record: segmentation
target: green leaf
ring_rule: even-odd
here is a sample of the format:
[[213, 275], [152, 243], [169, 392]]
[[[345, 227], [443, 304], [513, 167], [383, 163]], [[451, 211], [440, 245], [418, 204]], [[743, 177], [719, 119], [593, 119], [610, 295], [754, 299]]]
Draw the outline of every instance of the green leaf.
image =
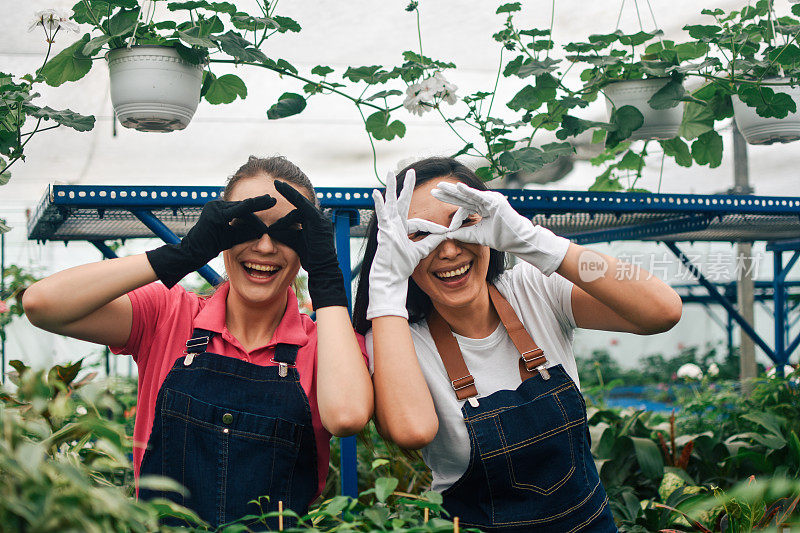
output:
[[677, 164], [684, 167], [691, 167], [692, 163], [692, 157], [688, 145], [683, 140], [678, 137], [672, 139], [659, 141], [659, 143], [662, 147], [666, 156], [674, 158]]
[[81, 52], [84, 56], [92, 56], [111, 40], [114, 38], [107, 35], [101, 35], [103, 36], [96, 37], [90, 40], [83, 48]]
[[217, 37], [218, 42], [222, 51], [233, 57], [242, 61], [253, 62], [262, 62], [267, 59], [263, 52], [253, 47], [251, 43], [238, 33], [231, 30]]
[[582, 119], [569, 115], [564, 115], [561, 124], [561, 129], [556, 132], [556, 137], [562, 141], [571, 136], [575, 136], [591, 128], [600, 128], [607, 129], [609, 124], [602, 122], [591, 121]]
[[237, 96], [244, 100], [247, 95], [247, 88], [244, 82], [238, 76], [231, 74], [226, 74], [212, 80], [205, 93], [205, 99], [212, 104], [225, 104], [233, 102]]
[[198, 26], [194, 26], [185, 31], [177, 31], [178, 35], [181, 40], [190, 46], [196, 46], [204, 48], [216, 48], [216, 44], [206, 35], [202, 35], [203, 29]]
[[297, 114], [303, 111], [307, 104], [306, 99], [301, 95], [287, 92], [281, 95], [277, 103], [270, 107], [267, 113], [268, 118], [272, 120], [283, 118]]
[[92, 64], [92, 60], [82, 53], [82, 50], [89, 41], [89, 34], [85, 34], [82, 38], [63, 50], [44, 65], [40, 72], [48, 85], [55, 87], [59, 86], [67, 81], [77, 81], [87, 74], [91, 68]]
[[192, 10], [209, 7], [208, 1], [203, 0], [189, 0], [191, 1], [179, 2], [170, 2], [167, 6], [170, 11], [187, 10]]
[[682, 30], [687, 31], [692, 38], [697, 39], [714, 38], [722, 29], [721, 27], [712, 25], [685, 25]]
[[106, 25], [106, 29], [109, 34], [114, 37], [130, 36], [137, 23], [140, 11], [138, 5], [135, 9], [129, 10], [122, 10], [120, 11], [109, 19]]
[[654, 441], [648, 438], [630, 437], [633, 443], [633, 445], [639, 465], [644, 475], [649, 479], [655, 481], [660, 481], [664, 474], [664, 464], [660, 449]]
[[208, 52], [206, 49], [189, 47], [178, 41], [174, 41], [173, 47], [174, 47], [182, 59], [192, 64], [198, 65], [206, 62], [208, 58]]
[[507, 77], [512, 75], [516, 75], [520, 78], [525, 78], [532, 75], [536, 76], [551, 72], [557, 69], [556, 65], [562, 61], [558, 59], [546, 58], [541, 61], [537, 61], [530, 58], [522, 61], [522, 55], [507, 64], [502, 74]]
[[527, 147], [516, 150], [502, 152], [498, 158], [498, 162], [506, 169], [510, 172], [524, 171], [531, 172], [535, 172], [547, 164], [554, 162], [559, 157], [575, 150], [567, 143], [553, 143], [546, 146], [544, 150], [534, 147]]
[[403, 95], [402, 91], [394, 89], [390, 90], [386, 90], [380, 91], [364, 99], [364, 102], [387, 97], [392, 96]]
[[371, 469], [373, 470], [379, 467], [384, 466], [391, 463], [390, 462], [390, 461], [386, 459], [380, 458], [372, 461], [371, 465]]
[[723, 143], [722, 138], [717, 132], [712, 130], [702, 134], [692, 143], [691, 151], [693, 159], [700, 165], [704, 165], [708, 164], [711, 168], [716, 168], [721, 164]]
[[231, 16], [231, 22], [235, 28], [243, 30], [248, 30], [252, 31], [256, 30], [260, 30], [268, 28], [279, 28], [278, 23], [273, 19], [265, 17], [255, 17], [243, 12], [237, 12]]
[[68, 109], [59, 111], [53, 109], [47, 106], [30, 113], [35, 117], [54, 121], [61, 125], [71, 128], [77, 131], [88, 131], [94, 128], [95, 120], [95, 116], [85, 116]]
[[[8, 171], [0, 172], [0, 186], [7, 184], [10, 180], [12, 174]], [[12, 229], [6, 225], [4, 220], [0, 219], [0, 233], [4, 233]]]
[[395, 136], [401, 138], [405, 135], [406, 129], [404, 124], [398, 120], [388, 123], [390, 116], [388, 112], [382, 111], [377, 111], [368, 117], [365, 124], [367, 131], [376, 139], [392, 140]]
[[521, 10], [521, 2], [514, 2], [512, 3], [507, 3], [500, 6], [496, 9], [496, 14], [516, 12]]
[[369, 84], [374, 84], [383, 83], [399, 75], [392, 72], [388, 72], [382, 69], [382, 67], [378, 65], [372, 66], [348, 67], [343, 74], [343, 77], [354, 82], [364, 81]]
[[688, 140], [694, 139], [707, 132], [713, 130], [714, 126], [714, 116], [709, 106], [700, 104], [693, 102], [688, 102], [685, 106], [682, 122], [679, 128], [679, 135]]
[[[596, 178], [595, 182], [590, 186], [588, 190], [591, 191], [610, 192], [622, 190], [623, 186], [619, 182], [618, 178], [612, 176], [612, 171], [613, 167], [610, 167]], [[609, 428], [603, 435], [604, 438], [607, 432], [613, 432], [613, 428]], [[612, 433], [610, 438], [614, 439], [616, 438]], [[610, 452], [606, 453], [610, 456]]]
[[740, 415], [740, 417], [750, 421], [766, 429], [772, 433], [779, 436], [783, 434], [781, 428], [786, 426], [787, 422], [785, 418], [779, 416], [765, 411], [756, 411]]
[[762, 117], [786, 118], [790, 112], [792, 113], [796, 112], [797, 108], [796, 104], [790, 95], [781, 92], [777, 93], [769, 87], [749, 85], [740, 87], [737, 93], [741, 100], [747, 105], [756, 109], [756, 113]]
[[629, 137], [634, 131], [642, 126], [644, 118], [641, 112], [634, 106], [626, 105], [613, 110], [610, 122], [611, 128], [606, 138], [606, 146], [611, 147], [615, 146]]
[[398, 485], [398, 479], [391, 477], [379, 477], [375, 482], [375, 492], [377, 499], [381, 502], [385, 502], [386, 500], [392, 493]]
[[685, 94], [685, 90], [682, 83], [677, 80], [670, 80], [647, 101], [651, 108], [659, 110], [672, 108], [678, 106]]
[[318, 65], [311, 69], [311, 74], [312, 74], [324, 77], [334, 72], [333, 68], [326, 66]]
[[279, 26], [279, 32], [284, 33], [287, 31], [297, 33], [301, 31], [301, 26], [294, 20], [288, 17], [280, 16], [275, 16], [274, 20]]
[[517, 111], [524, 109], [530, 111], [536, 110], [545, 103], [551, 100], [555, 99], [558, 82], [552, 75], [548, 74], [537, 75], [537, 81], [535, 86], [528, 85], [518, 92], [506, 105], [512, 110]]
[[287, 61], [283, 59], [278, 59], [277, 63], [277, 67], [289, 72], [296, 74], [298, 73], [298, 70], [292, 65]]
[[476, 175], [483, 181], [489, 181], [495, 178], [492, 168], [493, 167], [485, 166], [484, 167], [480, 167], [475, 170]]

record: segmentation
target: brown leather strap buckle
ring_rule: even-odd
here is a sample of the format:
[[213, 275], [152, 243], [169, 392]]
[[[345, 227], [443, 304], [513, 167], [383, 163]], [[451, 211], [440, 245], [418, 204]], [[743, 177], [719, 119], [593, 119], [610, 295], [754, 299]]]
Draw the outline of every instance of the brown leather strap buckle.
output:
[[[474, 385], [474, 379], [472, 375], [468, 373], [468, 375], [451, 381], [451, 385], [454, 391], [457, 391], [465, 389]], [[456, 383], [464, 381], [464, 384], [455, 385]]]
[[538, 366], [545, 361], [538, 361], [545, 358], [544, 357], [543, 351], [540, 347], [535, 349], [526, 351], [521, 354], [521, 358], [522, 358], [528, 371], [531, 372]]

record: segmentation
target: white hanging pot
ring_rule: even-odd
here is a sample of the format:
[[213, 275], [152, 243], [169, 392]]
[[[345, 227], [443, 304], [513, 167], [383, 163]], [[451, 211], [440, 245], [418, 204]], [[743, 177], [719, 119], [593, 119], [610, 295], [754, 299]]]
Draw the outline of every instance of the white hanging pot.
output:
[[118, 120], [125, 127], [148, 132], [167, 132], [184, 129], [189, 123], [199, 103], [202, 80], [203, 65], [192, 64], [182, 59], [173, 47], [148, 45], [117, 49], [107, 52], [106, 59], [109, 67], [112, 103]]
[[[781, 119], [773, 117], [766, 118], [757, 114], [756, 108], [748, 106], [740, 100], [737, 95], [732, 95], [732, 100], [736, 125], [748, 143], [756, 145], [760, 144], [787, 143], [800, 139], [800, 86], [768, 86], [776, 93], [787, 93], [797, 104], [798, 110]], [[785, 82], [789, 79], [777, 78], [763, 81]]]
[[628, 105], [635, 107], [641, 112], [644, 118], [643, 125], [632, 133], [629, 140], [652, 139], [671, 139], [677, 136], [683, 117], [684, 105], [683, 101], [673, 108], [663, 109], [653, 109], [648, 102], [652, 96], [669, 82], [670, 78], [654, 78], [641, 80], [629, 80], [612, 83], [604, 87], [603, 91], [606, 97], [607, 107], [609, 118], [614, 107], [618, 108]]

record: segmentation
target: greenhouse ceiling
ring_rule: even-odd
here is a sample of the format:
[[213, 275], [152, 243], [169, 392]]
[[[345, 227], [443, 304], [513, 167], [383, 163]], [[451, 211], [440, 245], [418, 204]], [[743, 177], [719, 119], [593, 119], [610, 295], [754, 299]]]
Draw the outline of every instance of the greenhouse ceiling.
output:
[[[348, 101], [329, 96], [313, 97], [304, 113], [279, 120], [267, 120], [266, 111], [284, 92], [302, 92], [302, 84], [269, 72], [230, 66], [227, 72], [235, 72], [248, 81], [248, 98], [217, 107], [202, 101], [188, 129], [166, 134], [144, 133], [120, 127], [112, 119], [107, 69], [95, 67], [85, 78], [54, 88], [42, 86], [39, 104], [98, 117], [93, 131], [82, 133], [63, 128], [38, 134], [25, 149], [27, 160], [15, 166], [11, 181], [0, 189], [0, 218], [34, 206], [48, 183], [89, 184], [220, 184], [251, 154], [283, 154], [300, 166], [318, 186], [378, 186], [370, 144], [356, 109]], [[264, 49], [271, 57], [283, 57], [305, 73], [317, 65], [330, 65], [339, 77], [348, 66], [399, 64], [403, 50], [419, 50], [416, 15], [406, 11], [407, 2], [283, 0], [278, 11], [298, 21], [303, 31], [276, 35]], [[491, 90], [497, 75], [500, 47], [491, 36], [502, 29], [505, 17], [494, 13], [500, 2], [435, 0], [419, 3], [419, 19], [424, 55], [457, 64], [446, 73], [448, 81], [458, 86], [457, 96], [478, 90]], [[703, 23], [697, 3], [687, 0], [657, 1], [603, 1], [555, 0], [553, 13], [549, 2], [524, 2], [517, 19], [524, 27], [548, 28], [552, 13], [554, 41], [577, 41], [595, 33], [611, 33], [617, 28], [630, 33], [661, 28], [665, 39], [687, 39], [683, 25]], [[72, 0], [5, 0], [0, 9], [0, 70], [18, 75], [33, 71], [41, 64], [47, 46], [40, 28], [27, 32], [35, 11], [50, 8], [71, 9]], [[380, 176], [409, 160], [428, 155], [451, 155], [463, 145], [434, 112], [420, 117], [398, 110], [408, 129], [403, 140], [376, 141], [377, 172]], [[721, 166], [682, 168], [667, 159], [662, 170], [659, 164], [649, 165], [639, 186], [655, 191], [710, 193], [726, 191], [733, 183], [732, 150], [726, 150]], [[796, 144], [749, 147], [751, 183], [758, 195], [797, 194]], [[586, 190], [602, 170], [580, 160], [564, 178], [541, 186], [549, 188]], [[519, 88], [500, 77], [497, 102], [506, 103]], [[72, 43], [81, 35], [64, 30], [57, 35], [53, 54]], [[598, 101], [583, 111], [586, 119], [605, 120], [605, 105]], [[721, 0], [713, 6], [729, 10], [744, 6], [743, 1]], [[788, 12], [788, 0], [775, 1], [777, 12]], [[256, 0], [236, 1], [237, 5], [251, 10]], [[157, 2], [157, 9], [166, 10], [165, 2]], [[730, 131], [722, 133], [728, 147]], [[544, 135], [541, 143], [555, 140]]]

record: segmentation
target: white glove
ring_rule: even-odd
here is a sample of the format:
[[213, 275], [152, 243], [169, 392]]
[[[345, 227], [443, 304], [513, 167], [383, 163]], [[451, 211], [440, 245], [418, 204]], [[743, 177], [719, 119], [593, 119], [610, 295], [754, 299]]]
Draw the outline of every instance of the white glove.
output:
[[393, 173], [389, 173], [386, 180], [385, 202], [378, 190], [373, 191], [376, 217], [378, 223], [377, 248], [369, 276], [369, 303], [366, 318], [370, 320], [382, 316], [399, 316], [408, 318], [406, 306], [408, 279], [420, 261], [431, 253], [446, 238], [444, 233], [429, 235], [418, 241], [412, 241], [409, 237], [409, 230], [407, 217], [415, 184], [415, 173], [410, 169], [406, 174], [400, 197], [396, 197], [396, 179]]
[[502, 194], [492, 191], [480, 191], [472, 188], [463, 183], [440, 182], [431, 192], [434, 197], [444, 202], [458, 206], [471, 213], [476, 213], [482, 217], [480, 221], [473, 225], [459, 228], [446, 233], [447, 238], [484, 245], [500, 251], [512, 253], [521, 259], [535, 266], [547, 276], [553, 273], [562, 262], [570, 243], [568, 239], [556, 235], [549, 230], [533, 223], [515, 211]]

